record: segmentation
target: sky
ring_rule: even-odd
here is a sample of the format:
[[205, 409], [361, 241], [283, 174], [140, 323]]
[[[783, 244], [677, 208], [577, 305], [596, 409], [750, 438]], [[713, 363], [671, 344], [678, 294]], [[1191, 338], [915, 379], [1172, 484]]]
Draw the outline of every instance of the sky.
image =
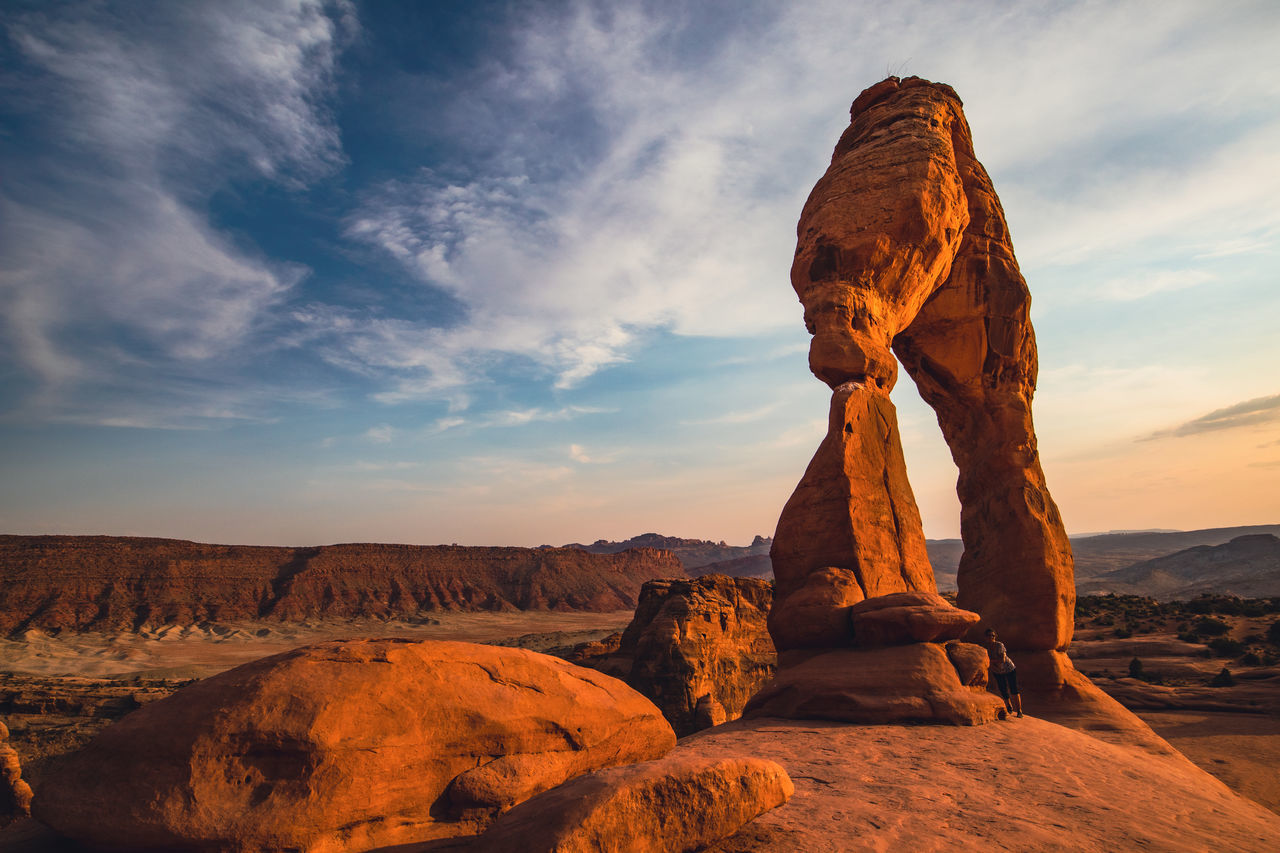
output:
[[[807, 371], [808, 336], [788, 276], [800, 206], [827, 165], [857, 93], [890, 74], [950, 82], [963, 98], [976, 149], [1001, 196], [1032, 302], [1041, 366], [1034, 411], [1046, 479], [1070, 532], [1280, 523], [1280, 4], [1261, 2], [599, 2], [327, 2], [271, 0], [169, 2], [0, 2], [0, 533], [139, 534], [246, 544], [319, 544], [356, 541], [529, 545], [620, 539], [648, 531], [742, 544], [771, 531], [824, 432], [829, 390]], [[931, 413], [904, 372], [894, 391], [912, 483], [929, 538], [958, 537], [955, 470]]]

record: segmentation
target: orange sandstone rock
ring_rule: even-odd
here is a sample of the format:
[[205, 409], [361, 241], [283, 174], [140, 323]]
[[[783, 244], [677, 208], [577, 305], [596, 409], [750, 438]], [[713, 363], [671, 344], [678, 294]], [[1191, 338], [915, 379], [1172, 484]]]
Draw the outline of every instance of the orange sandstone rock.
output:
[[475, 853], [596, 853], [610, 850], [619, 853], [679, 853], [698, 850], [733, 834], [756, 817], [786, 802], [796, 790], [784, 769], [775, 762], [751, 758], [704, 758], [692, 756], [663, 759], [593, 772], [567, 782], [520, 805], [498, 819], [475, 845]]
[[[847, 381], [833, 393], [827, 435], [781, 514], [771, 551], [776, 583], [775, 598], [781, 603], [805, 585], [811, 574], [832, 567], [852, 572], [859, 589], [857, 595], [833, 588], [842, 607], [860, 598], [912, 590], [935, 591], [936, 586], [927, 555], [919, 513], [907, 479], [894, 408], [887, 395], [870, 386]], [[774, 637], [782, 649], [787, 638]]]
[[853, 640], [850, 607], [866, 598], [853, 569], [826, 567], [808, 574], [800, 588], [781, 600], [776, 599], [768, 617], [768, 628], [777, 646], [782, 649], [832, 648], [851, 645]]
[[818, 181], [802, 211], [791, 277], [811, 333], [810, 366], [834, 390], [830, 431], [781, 517], [772, 549], [781, 607], [808, 574], [828, 565], [855, 569], [867, 597], [908, 590], [934, 591], [932, 577], [919, 579], [924, 538], [903, 466], [889, 391], [896, 381], [897, 356], [936, 413], [957, 466], [965, 553], [958, 572], [959, 605], [982, 615], [1012, 649], [1062, 650], [1070, 643], [1074, 597], [1071, 550], [1039, 464], [1030, 410], [1038, 365], [1026, 291], [997, 196], [975, 155], [960, 100], [950, 87], [915, 78], [890, 78], [866, 90], [853, 104], [850, 124], [838, 142], [828, 172]]
[[855, 646], [865, 647], [899, 645], [920, 642], [941, 642], [960, 638], [980, 620], [978, 614], [957, 608], [935, 593], [911, 592], [886, 595], [866, 600], [849, 608]]
[[793, 719], [823, 719], [869, 724], [894, 723], [946, 723], [956, 725], [977, 725], [993, 721], [1003, 709], [1002, 701], [981, 687], [971, 687], [962, 682], [942, 645], [931, 642], [866, 649], [839, 649], [818, 654], [793, 665], [780, 667], [776, 676], [749, 701], [743, 717], [779, 717]]
[[29, 815], [33, 791], [21, 777], [21, 768], [18, 753], [7, 744], [9, 733], [7, 726], [0, 721], [0, 827], [11, 821]]
[[621, 636], [616, 651], [589, 658], [591, 647], [585, 644], [575, 649], [575, 660], [621, 678], [656, 704], [680, 736], [739, 716], [747, 700], [774, 671], [776, 655], [765, 623], [773, 596], [769, 582], [760, 579], [707, 575], [692, 580], [676, 579], [648, 581], [642, 588], [635, 615]]
[[318, 644], [250, 663], [195, 684], [135, 712], [109, 728], [82, 751], [68, 755], [48, 770], [35, 801], [34, 816], [67, 837], [97, 846], [132, 850], [290, 850], [331, 853], [475, 833], [498, 812], [586, 771], [658, 757], [674, 746], [675, 735], [654, 706], [625, 684], [597, 672], [529, 651], [451, 642], [382, 640], [354, 640]]

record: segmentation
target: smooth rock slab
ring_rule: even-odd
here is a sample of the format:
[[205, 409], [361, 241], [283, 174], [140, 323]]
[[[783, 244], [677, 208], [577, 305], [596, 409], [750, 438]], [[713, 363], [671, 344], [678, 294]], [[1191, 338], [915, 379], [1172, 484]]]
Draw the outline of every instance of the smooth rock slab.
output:
[[388, 640], [353, 640], [318, 644], [256, 661], [190, 686], [125, 717], [84, 748], [51, 767], [36, 795], [34, 816], [63, 835], [107, 849], [130, 850], [302, 851], [306, 853], [343, 853], [386, 845], [475, 833], [499, 811], [592, 769], [656, 758], [674, 746], [674, 733], [651, 702], [615, 678], [525, 650], [451, 642]]
[[658, 760], [594, 772], [570, 781], [512, 809], [496, 821], [475, 846], [476, 853], [678, 853], [697, 850], [729, 836], [761, 814], [786, 802], [794, 792], [794, 785], [784, 769], [776, 762], [744, 757], [713, 759], [690, 756]]

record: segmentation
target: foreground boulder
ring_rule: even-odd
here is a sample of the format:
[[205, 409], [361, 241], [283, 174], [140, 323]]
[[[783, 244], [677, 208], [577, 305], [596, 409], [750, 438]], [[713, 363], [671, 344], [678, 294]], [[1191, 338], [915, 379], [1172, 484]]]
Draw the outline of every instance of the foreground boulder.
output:
[[134, 850], [295, 850], [307, 853], [336, 853], [477, 832], [500, 811], [589, 770], [657, 758], [674, 746], [673, 731], [650, 701], [614, 678], [533, 652], [453, 642], [386, 640], [352, 640], [313, 645], [250, 663], [193, 685], [133, 713], [51, 768], [36, 794], [34, 816], [65, 836], [101, 847]]
[[653, 580], [644, 584], [633, 620], [614, 643], [595, 643], [579, 645], [570, 659], [621, 678], [654, 702], [680, 736], [738, 717], [750, 696], [774, 673], [776, 656], [766, 623], [772, 600], [772, 585], [761, 579], [707, 575], [694, 579]]
[[572, 780], [514, 808], [497, 820], [476, 844], [476, 853], [598, 853], [678, 853], [697, 850], [736, 833], [744, 824], [787, 801], [796, 790], [785, 770], [777, 763], [750, 757], [711, 759], [687, 755], [598, 771]]

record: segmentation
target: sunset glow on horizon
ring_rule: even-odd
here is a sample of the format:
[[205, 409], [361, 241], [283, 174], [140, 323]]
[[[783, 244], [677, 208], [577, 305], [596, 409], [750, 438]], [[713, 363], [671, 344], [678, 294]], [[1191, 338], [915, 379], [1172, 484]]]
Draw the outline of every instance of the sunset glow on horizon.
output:
[[[0, 26], [0, 152], [0, 349], [0, 532], [140, 535], [247, 544], [378, 542], [536, 545], [627, 538], [647, 531], [743, 544], [769, 534], [825, 431], [829, 389], [808, 372], [803, 314], [788, 279], [800, 206], [829, 161], [855, 95], [888, 74], [949, 82], [963, 99], [976, 150], [1000, 194], [1031, 299], [1041, 366], [1034, 415], [1047, 482], [1070, 533], [1157, 528], [1191, 529], [1280, 522], [1280, 71], [1280, 6], [1267, 2], [1064, 3], [820, 2], [382, 4], [333, 1], [134, 3], [10, 2]], [[911, 480], [929, 538], [959, 536], [955, 470], [934, 418], [903, 371], [894, 393]]]

